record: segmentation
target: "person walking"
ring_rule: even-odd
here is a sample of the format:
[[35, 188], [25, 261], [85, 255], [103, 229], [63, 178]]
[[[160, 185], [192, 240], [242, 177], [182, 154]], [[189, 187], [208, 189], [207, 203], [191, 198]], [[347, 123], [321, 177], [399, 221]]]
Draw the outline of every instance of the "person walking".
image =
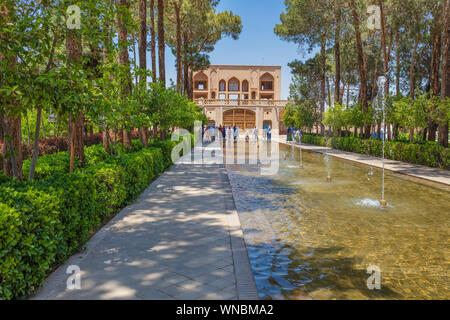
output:
[[291, 137], [292, 131], [291, 127], [289, 126], [287, 130], [286, 141], [289, 142], [291, 141]]
[[256, 126], [255, 128], [254, 126], [252, 134], [252, 139], [253, 141], [257, 141], [258, 140], [258, 136], [257, 134], [258, 130]]
[[210, 129], [211, 133], [210, 131], [211, 142], [214, 142], [215, 141], [216, 131], [215, 125], [212, 125]]
[[222, 129], [222, 137], [224, 141], [226, 138], [226, 128], [225, 125]]
[[211, 142], [210, 135], [210, 131], [209, 127], [207, 127], [204, 134], [205, 137], [204, 138], [208, 144], [209, 143]]

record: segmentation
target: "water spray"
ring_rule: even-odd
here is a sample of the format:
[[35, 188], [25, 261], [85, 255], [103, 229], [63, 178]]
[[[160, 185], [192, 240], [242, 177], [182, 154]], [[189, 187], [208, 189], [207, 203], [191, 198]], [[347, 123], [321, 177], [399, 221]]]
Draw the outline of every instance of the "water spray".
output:
[[[385, 98], [385, 85], [388, 79], [384, 76], [380, 76], [377, 81], [378, 89], [378, 94], [377, 109], [381, 108], [382, 116], [382, 124], [381, 128], [384, 128], [385, 124], [385, 107], [386, 103]], [[385, 199], [385, 130], [383, 130], [383, 135], [382, 139], [383, 143], [382, 152], [382, 194], [380, 202], [381, 207], [387, 207], [387, 202]]]

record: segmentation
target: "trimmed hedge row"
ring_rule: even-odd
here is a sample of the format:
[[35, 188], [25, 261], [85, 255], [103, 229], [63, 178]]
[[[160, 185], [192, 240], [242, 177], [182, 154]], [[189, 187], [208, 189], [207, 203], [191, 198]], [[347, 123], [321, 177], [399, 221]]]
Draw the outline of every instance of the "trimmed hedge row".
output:
[[[20, 182], [2, 176], [0, 180], [0, 299], [16, 299], [26, 296], [41, 286], [46, 276], [52, 269], [66, 260], [69, 256], [82, 249], [91, 234], [106, 220], [136, 198], [149, 184], [156, 177], [172, 164], [171, 151], [177, 142], [166, 141], [155, 143], [148, 147], [132, 153], [125, 153], [112, 157], [102, 150], [102, 145], [86, 148], [87, 167], [71, 174], [67, 173], [68, 153], [61, 153], [40, 157], [36, 171], [37, 180]], [[140, 148], [139, 144], [135, 142], [129, 152]]]
[[[385, 157], [389, 159], [401, 161], [433, 167], [437, 167], [450, 170], [450, 148], [446, 148], [432, 142], [426, 142], [423, 144], [413, 144], [395, 141], [386, 141], [385, 152]], [[365, 139], [353, 137], [332, 137], [326, 138], [321, 136], [309, 134], [302, 134], [302, 143], [324, 146], [327, 142], [327, 146], [336, 149], [379, 157], [382, 157], [382, 150], [383, 142], [376, 139]]]

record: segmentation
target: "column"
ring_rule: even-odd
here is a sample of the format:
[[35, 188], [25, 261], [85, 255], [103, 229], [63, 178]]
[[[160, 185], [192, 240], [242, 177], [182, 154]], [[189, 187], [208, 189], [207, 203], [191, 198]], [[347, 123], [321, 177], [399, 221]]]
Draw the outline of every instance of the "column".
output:
[[273, 107], [272, 110], [272, 135], [276, 137], [279, 135], [279, 122], [278, 113], [278, 109], [277, 107]]
[[261, 107], [257, 107], [255, 108], [256, 112], [256, 125], [258, 129], [258, 134], [260, 137], [263, 133], [263, 108]]
[[218, 118], [218, 122], [217, 126], [218, 126], [222, 125], [223, 127], [223, 108], [222, 106], [218, 108], [219, 116], [218, 114], [217, 120]]

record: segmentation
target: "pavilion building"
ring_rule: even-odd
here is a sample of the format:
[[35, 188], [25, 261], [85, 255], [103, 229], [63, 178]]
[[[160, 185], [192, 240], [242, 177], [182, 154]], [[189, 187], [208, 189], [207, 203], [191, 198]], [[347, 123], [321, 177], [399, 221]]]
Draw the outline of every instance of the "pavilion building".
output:
[[287, 100], [280, 100], [281, 86], [281, 66], [253, 66], [231, 65], [212, 65], [207, 69], [193, 74], [193, 97], [208, 118], [211, 124], [226, 126], [236, 126], [243, 130], [256, 127], [261, 131], [264, 126], [271, 126], [273, 131], [286, 132], [282, 121], [282, 117]]

